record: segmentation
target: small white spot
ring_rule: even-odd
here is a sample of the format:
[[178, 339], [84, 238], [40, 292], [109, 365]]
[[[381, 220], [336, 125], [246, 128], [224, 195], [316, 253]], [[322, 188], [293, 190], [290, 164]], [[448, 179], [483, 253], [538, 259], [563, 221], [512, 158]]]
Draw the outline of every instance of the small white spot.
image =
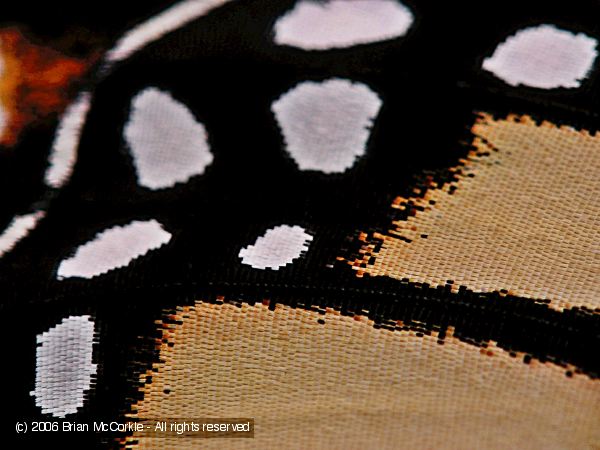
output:
[[277, 44], [294, 46], [309, 50], [320, 50], [349, 47], [355, 45], [376, 42], [395, 38], [405, 35], [413, 22], [413, 15], [407, 7], [395, 0], [335, 0], [325, 1], [301, 0], [293, 9], [277, 20], [274, 27], [275, 35], [274, 39]]
[[45, 216], [44, 211], [38, 211], [36, 212], [19, 216], [15, 216], [9, 225], [0, 236], [0, 256], [1, 256], [13, 249], [15, 245], [33, 229], [34, 229], [39, 220]]
[[300, 257], [302, 253], [308, 250], [309, 244], [313, 238], [302, 227], [298, 226], [281, 225], [268, 230], [265, 234], [257, 239], [254, 245], [250, 245], [242, 249], [239, 254], [243, 264], [249, 265], [257, 269], [278, 269], [292, 263], [296, 259]]
[[160, 189], [174, 186], [177, 182], [184, 182], [193, 176], [203, 174], [207, 166], [213, 162], [213, 156], [208, 146], [206, 130], [203, 125], [197, 121], [187, 107], [174, 99], [167, 93], [154, 88], [147, 88], [135, 96], [132, 102], [132, 110], [130, 118], [124, 129], [124, 135], [133, 156], [139, 184], [150, 189]]
[[208, 13], [215, 8], [227, 3], [232, 0], [184, 0], [168, 8], [164, 11], [130, 30], [121, 37], [113, 48], [106, 53], [104, 70], [107, 70], [114, 63], [126, 59], [149, 43], [158, 40], [163, 36]]
[[65, 111], [60, 121], [49, 158], [49, 166], [45, 174], [45, 180], [47, 185], [54, 188], [61, 188], [70, 177], [77, 158], [77, 152], [81, 134], [91, 103], [91, 96], [89, 92], [81, 92], [72, 104], [71, 103]]
[[498, 46], [491, 57], [484, 59], [483, 68], [512, 86], [524, 85], [531, 87], [547, 89], [560, 88], [574, 88], [579, 87], [581, 83], [589, 74], [597, 55], [597, 40], [582, 33], [575, 34], [569, 31], [559, 29], [552, 25], [541, 25], [520, 30]]
[[90, 316], [70, 316], [37, 337], [35, 390], [30, 393], [35, 399], [36, 405], [41, 408], [44, 414], [50, 413], [56, 417], [64, 417], [69, 414], [76, 413], [84, 404], [86, 393], [92, 388], [92, 378], [96, 373], [97, 366], [92, 361], [92, 357], [94, 341], [94, 323]]
[[311, 82], [302, 82], [273, 103], [272, 108], [282, 130], [287, 150], [301, 170], [317, 170], [326, 173], [341, 173], [353, 166], [359, 156], [364, 155], [372, 124], [379, 111], [382, 103], [379, 97], [365, 85], [340, 79], [332, 79], [321, 83]]
[[115, 226], [100, 233], [92, 240], [77, 248], [73, 257], [63, 260], [58, 269], [57, 278], [77, 277], [90, 278], [105, 273], [110, 270], [128, 265], [132, 260], [162, 246], [170, 241], [172, 235], [163, 229], [160, 223], [154, 220], [147, 221], [134, 221], [124, 226]]

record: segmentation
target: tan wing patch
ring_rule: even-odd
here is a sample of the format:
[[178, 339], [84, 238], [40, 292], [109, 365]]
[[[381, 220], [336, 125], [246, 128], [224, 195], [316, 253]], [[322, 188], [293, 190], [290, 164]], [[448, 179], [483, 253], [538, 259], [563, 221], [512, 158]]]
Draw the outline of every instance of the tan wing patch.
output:
[[417, 191], [415, 198], [397, 198], [392, 207], [402, 210], [412, 209], [414, 213], [405, 220], [397, 220], [386, 235], [375, 235], [379, 245], [366, 244], [362, 251], [366, 257], [352, 264], [360, 275], [385, 276], [438, 286], [453, 280], [455, 289], [462, 285], [476, 292], [506, 291], [517, 296], [551, 301], [551, 306], [559, 310], [570, 306], [600, 307], [600, 136], [545, 122], [537, 124], [529, 116], [511, 116], [500, 121], [482, 113], [472, 129], [474, 150], [453, 169], [458, 181], [441, 186], [433, 186], [424, 193]]
[[160, 361], [141, 377], [143, 399], [133, 406], [133, 416], [140, 418], [188, 418], [251, 417], [255, 419], [255, 439], [224, 439], [146, 438], [140, 434], [129, 437], [127, 448], [325, 448], [329, 449], [366, 448], [524, 448], [587, 448], [600, 444], [600, 383], [580, 374], [567, 378], [563, 367], [533, 360], [529, 366], [493, 345], [480, 349], [450, 336], [441, 346], [434, 336], [416, 337], [414, 332], [378, 330], [365, 317], [348, 317], [331, 310], [324, 314], [278, 305], [273, 312], [263, 305], [217, 305], [198, 302], [193, 306], [180, 308], [163, 323], [157, 323], [164, 331], [160, 342]]

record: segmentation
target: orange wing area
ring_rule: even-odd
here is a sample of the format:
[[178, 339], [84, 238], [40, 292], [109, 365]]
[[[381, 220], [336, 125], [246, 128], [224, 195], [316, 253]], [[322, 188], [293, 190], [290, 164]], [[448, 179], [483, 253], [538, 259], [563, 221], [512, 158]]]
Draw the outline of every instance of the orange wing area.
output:
[[74, 94], [72, 87], [77, 81], [82, 79], [99, 56], [99, 52], [86, 58], [80, 59], [67, 56], [52, 48], [32, 43], [16, 27], [0, 29], [0, 106], [3, 110], [4, 126], [0, 127], [0, 145], [9, 147], [16, 144], [22, 131], [31, 124], [52, 114], [62, 112]]

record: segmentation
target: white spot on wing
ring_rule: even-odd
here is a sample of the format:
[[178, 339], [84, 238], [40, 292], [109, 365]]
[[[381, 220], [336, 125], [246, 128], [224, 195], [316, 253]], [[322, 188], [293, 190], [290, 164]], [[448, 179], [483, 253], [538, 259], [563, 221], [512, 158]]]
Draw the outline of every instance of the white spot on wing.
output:
[[54, 188], [61, 188], [70, 177], [77, 158], [77, 153], [80, 137], [90, 106], [91, 100], [91, 96], [89, 92], [82, 92], [76, 99], [65, 111], [61, 119], [52, 147], [51, 153], [49, 159], [50, 164], [46, 172], [45, 177], [46, 184]]
[[133, 156], [139, 184], [150, 189], [158, 189], [170, 187], [179, 182], [184, 182], [193, 176], [202, 174], [214, 158], [208, 145], [206, 132], [204, 126], [196, 120], [186, 106], [172, 98], [170, 95], [155, 88], [147, 88], [133, 98], [131, 116], [124, 130], [124, 135]]
[[84, 405], [86, 392], [90, 390], [92, 383], [92, 378], [96, 373], [96, 365], [92, 361], [94, 338], [94, 324], [90, 316], [70, 316], [37, 337], [35, 390], [30, 393], [35, 399], [36, 405], [42, 409], [42, 413], [49, 413], [57, 417], [64, 417], [68, 414], [76, 413], [78, 408]]
[[268, 230], [263, 236], [258, 238], [254, 244], [244, 248], [239, 252], [239, 256], [242, 260], [243, 264], [249, 265], [257, 269], [265, 269], [270, 268], [276, 270], [288, 264], [290, 264], [296, 259], [300, 257], [302, 253], [308, 250], [309, 243], [312, 241], [313, 237], [307, 233], [302, 227], [298, 226], [281, 225]]
[[[163, 36], [206, 14], [215, 8], [227, 3], [232, 0], [184, 0], [170, 7], [156, 16], [140, 24], [129, 31], [119, 39], [114, 47], [106, 53], [104, 60], [103, 73], [107, 73], [114, 63], [125, 60], [151, 42], [158, 40]], [[53, 153], [51, 157], [51, 165], [46, 174], [46, 182], [50, 187], [60, 188], [69, 177], [76, 158], [76, 151], [79, 144], [81, 130], [84, 124], [91, 100], [90, 93], [82, 93], [71, 107], [71, 113], [67, 110], [60, 125], [53, 147]], [[3, 125], [6, 120], [4, 112], [0, 105], [0, 138], [2, 134]]]
[[115, 226], [100, 233], [91, 241], [77, 248], [73, 257], [63, 260], [60, 264], [57, 275], [58, 278], [75, 277], [91, 278], [113, 269], [126, 266], [134, 259], [145, 254], [151, 250], [156, 249], [169, 242], [171, 238], [171, 234], [163, 229], [160, 223], [154, 220], [147, 221], [134, 221], [124, 226]]
[[409, 9], [397, 1], [393, 0], [336, 0], [324, 1], [302, 0], [289, 12], [280, 18], [274, 26], [276, 44], [294, 46], [309, 50], [323, 50], [333, 48], [339, 48], [391, 39], [402, 36], [407, 32], [413, 21], [413, 15]]
[[551, 25], [541, 25], [520, 30], [498, 46], [492, 56], [484, 60], [483, 68], [512, 86], [524, 85], [537, 88], [550, 89], [562, 87], [567, 88], [577, 88], [589, 73], [597, 56], [597, 41], [582, 33], [575, 34], [568, 31], [559, 29]]
[[7, 228], [0, 235], [0, 256], [1, 256], [13, 249], [14, 246], [34, 228], [38, 222], [45, 214], [42, 210], [36, 212], [19, 216], [15, 216]]
[[206, 14], [215, 8], [232, 0], [186, 0], [178, 3], [170, 7], [161, 13], [145, 22], [133, 28], [117, 41], [116, 45], [111, 50], [107, 52], [105, 59], [105, 69], [109, 68], [113, 63], [126, 59], [134, 53], [149, 43], [157, 40], [172, 31]]
[[382, 103], [378, 96], [365, 85], [340, 79], [332, 79], [321, 83], [311, 82], [304, 82], [295, 87], [273, 103], [272, 108], [282, 130], [287, 150], [301, 170], [317, 170], [327, 173], [341, 173], [353, 166], [357, 158], [364, 155], [373, 120], [377, 115]]

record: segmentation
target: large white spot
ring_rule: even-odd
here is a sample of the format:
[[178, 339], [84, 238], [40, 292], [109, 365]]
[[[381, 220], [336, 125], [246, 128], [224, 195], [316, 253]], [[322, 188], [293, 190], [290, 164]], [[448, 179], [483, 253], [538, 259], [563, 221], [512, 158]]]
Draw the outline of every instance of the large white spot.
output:
[[169, 94], [154, 88], [147, 88], [134, 97], [132, 104], [132, 110], [130, 118], [124, 129], [124, 135], [133, 156], [139, 184], [150, 189], [158, 189], [170, 187], [179, 182], [184, 182], [193, 176], [203, 174], [206, 168], [214, 160], [210, 151], [204, 126], [196, 120], [186, 106], [172, 98]]
[[326, 173], [341, 173], [353, 166], [357, 158], [364, 155], [372, 124], [379, 111], [382, 103], [379, 97], [364, 84], [341, 79], [332, 79], [321, 83], [313, 82], [302, 82], [273, 103], [272, 108], [282, 130], [287, 150], [301, 170], [317, 170]]
[[407, 32], [413, 21], [413, 15], [407, 7], [395, 0], [336, 0], [324, 1], [304, 0], [297, 3], [295, 7], [276, 22], [274, 27], [275, 35], [274, 39], [277, 44], [294, 46], [309, 50], [321, 50], [333, 48], [339, 48], [391, 39], [402, 36]]
[[172, 235], [163, 229], [160, 223], [154, 220], [147, 221], [134, 221], [124, 226], [115, 226], [100, 233], [92, 240], [82, 246], [78, 247], [73, 257], [63, 260], [60, 264], [57, 275], [58, 278], [75, 277], [91, 278], [113, 269], [126, 266], [134, 259], [145, 254], [151, 250], [156, 249], [169, 242]]
[[243, 264], [249, 265], [257, 269], [278, 269], [292, 263], [296, 259], [300, 257], [302, 253], [308, 250], [309, 243], [312, 241], [313, 237], [307, 233], [302, 227], [298, 226], [281, 225], [266, 231], [264, 235], [259, 237], [254, 244], [244, 248], [239, 252], [239, 256], [242, 260]]
[[133, 28], [126, 33], [119, 39], [114, 47], [106, 53], [104, 70], [109, 69], [112, 64], [126, 59], [133, 54], [150, 43], [196, 19], [205, 15], [215, 8], [227, 3], [232, 0], [184, 0], [168, 8], [159, 14]]
[[70, 316], [37, 337], [35, 390], [31, 392], [37, 406], [41, 408], [44, 414], [49, 413], [57, 417], [64, 417], [68, 414], [76, 413], [78, 408], [84, 405], [86, 393], [91, 389], [93, 377], [96, 373], [96, 365], [92, 361], [94, 338], [94, 324], [90, 316]]
[[597, 40], [582, 33], [575, 34], [568, 31], [559, 29], [552, 25], [541, 25], [520, 30], [498, 46], [492, 56], [484, 60], [483, 68], [512, 86], [523, 85], [538, 88], [550, 89], [555, 88], [577, 88], [589, 73], [597, 55]]
[[[116, 42], [115, 46], [106, 53], [101, 71], [101, 75], [106, 75], [115, 63], [125, 60], [150, 43], [200, 17], [231, 0], [184, 0], [168, 8], [159, 14], [136, 26], [127, 32]], [[45, 179], [47, 184], [52, 187], [59, 188], [67, 181], [71, 174], [76, 158], [76, 152], [79, 144], [80, 136], [91, 102], [91, 93], [83, 92], [64, 114], [58, 129], [50, 158], [50, 166], [46, 173]], [[0, 104], [0, 138], [7, 118], [5, 112]], [[0, 70], [2, 64], [0, 59]]]
[[45, 214], [42, 210], [36, 212], [19, 216], [15, 216], [7, 228], [0, 235], [0, 257], [14, 248], [13, 247], [35, 227], [38, 222]]
[[70, 177], [77, 158], [77, 151], [81, 134], [90, 106], [91, 100], [91, 96], [89, 92], [82, 92], [78, 96], [69, 106], [65, 111], [60, 121], [54, 141], [49, 159], [50, 164], [45, 174], [45, 178], [46, 184], [54, 188], [61, 188]]

